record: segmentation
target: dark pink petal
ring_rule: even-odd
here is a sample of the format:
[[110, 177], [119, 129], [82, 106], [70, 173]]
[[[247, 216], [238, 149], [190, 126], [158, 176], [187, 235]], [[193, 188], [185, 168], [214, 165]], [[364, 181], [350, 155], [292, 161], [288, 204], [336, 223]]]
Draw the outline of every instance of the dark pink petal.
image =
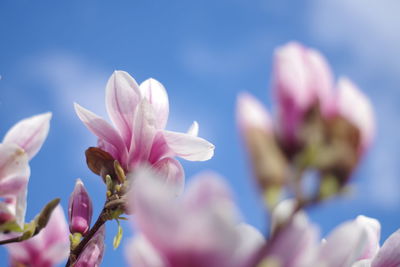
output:
[[167, 123], [169, 112], [169, 105], [168, 96], [165, 88], [161, 83], [154, 79], [151, 78], [140, 84], [140, 90], [143, 97], [147, 99], [152, 106], [154, 110], [156, 116], [157, 124], [157, 129], [164, 129]]
[[396, 267], [400, 266], [400, 230], [398, 230], [395, 232], [386, 240], [376, 256], [373, 260], [371, 266], [374, 267]]
[[74, 190], [71, 195], [69, 201], [69, 205], [68, 212], [70, 232], [73, 234], [76, 233], [80, 233], [83, 235], [85, 235], [89, 229], [92, 217], [93, 210], [92, 206], [92, 202], [89, 195], [84, 186], [83, 182], [79, 179], [77, 179]]
[[97, 136], [98, 138], [103, 140], [109, 144], [114, 146], [114, 147], [118, 152], [120, 156], [118, 157], [122, 160], [127, 157], [127, 150], [124, 142], [118, 132], [117, 133], [113, 127], [103, 119], [95, 114], [75, 103], [75, 110], [78, 116], [81, 120], [91, 132]]
[[176, 160], [172, 158], [164, 158], [154, 163], [153, 167], [158, 175], [164, 179], [167, 184], [173, 186], [171, 187], [176, 187], [176, 194], [179, 195], [182, 193], [184, 185], [184, 171], [180, 163]]
[[137, 106], [141, 99], [139, 87], [135, 80], [125, 71], [115, 71], [108, 81], [106, 88], [106, 105], [107, 111], [112, 121], [115, 125], [126, 144], [128, 148], [130, 145], [132, 130], [132, 125], [135, 111]]
[[167, 131], [162, 131], [167, 144], [171, 150], [178, 156], [187, 160], [194, 161], [204, 161], [209, 159], [213, 156], [214, 152], [214, 145], [202, 138], [194, 136], [189, 134]]
[[30, 159], [35, 156], [41, 147], [45, 140], [48, 134], [49, 128], [49, 124], [52, 114], [50, 113], [45, 113], [22, 120], [16, 124], [8, 131], [3, 140], [3, 143], [13, 143], [18, 145], [25, 150], [28, 155]]

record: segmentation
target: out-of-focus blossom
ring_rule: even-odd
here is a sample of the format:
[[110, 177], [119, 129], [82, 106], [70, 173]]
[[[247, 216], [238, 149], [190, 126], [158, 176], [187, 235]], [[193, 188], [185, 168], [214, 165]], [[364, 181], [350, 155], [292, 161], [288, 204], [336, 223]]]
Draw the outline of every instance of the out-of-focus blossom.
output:
[[49, 129], [49, 122], [51, 118], [51, 113], [45, 113], [22, 120], [13, 126], [6, 134], [0, 146], [0, 196], [4, 201], [0, 203], [0, 223], [14, 220], [22, 228], [25, 218], [26, 204], [27, 184], [29, 179], [30, 171], [28, 162], [39, 150], [47, 136]]
[[160, 183], [160, 179], [154, 178], [154, 174], [145, 171], [136, 176], [131, 196], [131, 208], [135, 210], [135, 225], [140, 232], [126, 249], [126, 254], [132, 266], [160, 267], [201, 266], [207, 267], [218, 266], [245, 266], [248, 261], [263, 244], [264, 240], [260, 233], [249, 225], [239, 224], [235, 207], [227, 187], [220, 178], [212, 174], [202, 176], [194, 179], [181, 199], [174, 198], [175, 188]]
[[68, 226], [61, 206], [57, 206], [51, 215], [50, 219], [46, 227], [41, 230], [39, 234], [28, 240], [22, 242], [9, 244], [7, 247], [11, 260], [12, 266], [20, 266], [19, 263], [27, 266], [44, 267], [49, 267], [54, 266], [64, 260], [69, 255], [69, 235]]
[[313, 105], [319, 104], [323, 114], [329, 110], [329, 106], [332, 96], [332, 77], [330, 69], [324, 57], [317, 51], [307, 48], [296, 42], [292, 42], [276, 50], [275, 54], [273, 80], [273, 87], [278, 103], [279, 129], [282, 139], [289, 144], [295, 144], [297, 141], [297, 136], [305, 115]]
[[69, 201], [69, 205], [68, 212], [70, 232], [73, 233], [80, 233], [85, 236], [90, 227], [92, 216], [93, 211], [92, 202], [89, 195], [84, 186], [83, 182], [79, 179], [77, 179], [74, 190], [71, 195]]
[[352, 123], [359, 129], [361, 137], [360, 148], [360, 152], [364, 152], [368, 148], [371, 143], [374, 136], [375, 126], [373, 109], [371, 104], [369, 100], [351, 81], [346, 78], [341, 78], [338, 83], [337, 88], [337, 94], [336, 101], [333, 107], [333, 113], [339, 114]]
[[376, 257], [377, 259], [383, 248], [379, 250], [380, 229], [380, 225], [377, 220], [363, 216], [358, 216], [355, 220], [346, 222], [334, 229], [323, 241], [319, 241], [318, 232], [318, 228], [309, 222], [306, 215], [302, 210], [293, 215], [295, 205], [293, 201], [284, 201], [277, 206], [272, 215], [273, 223], [272, 235], [274, 235], [269, 242], [268, 248], [263, 256], [263, 262], [278, 264], [277, 266], [290, 267], [324, 266], [325, 267], [351, 266], [357, 262], [365, 263]]
[[87, 243], [79, 257], [74, 265], [76, 267], [98, 267], [102, 261], [103, 256], [105, 247], [104, 243], [105, 235], [105, 225], [103, 225], [96, 233], [91, 240]]
[[301, 130], [307, 118], [306, 115], [313, 109], [319, 110], [322, 117], [326, 119], [333, 116], [341, 116], [357, 127], [360, 132], [361, 138], [359, 152], [365, 152], [366, 148], [370, 145], [374, 134], [374, 116], [371, 104], [366, 96], [360, 91], [356, 87], [352, 82], [345, 78], [340, 79], [336, 87], [333, 82], [331, 71], [325, 59], [319, 52], [294, 42], [292, 42], [276, 50], [275, 56], [273, 83], [273, 89], [277, 99], [278, 119], [279, 117], [278, 130], [280, 137], [286, 148], [290, 149], [294, 149], [301, 144], [300, 137]]
[[[132, 171], [140, 162], [152, 165], [158, 165], [158, 168], [176, 176], [170, 179], [183, 184], [183, 174], [179, 162], [172, 158], [176, 156], [193, 161], [202, 161], [210, 159], [213, 155], [214, 146], [204, 139], [197, 137], [198, 127], [196, 122], [188, 133], [179, 133], [165, 130], [169, 112], [169, 105], [167, 93], [163, 85], [154, 79], [148, 79], [139, 86], [129, 74], [123, 71], [115, 71], [110, 78], [106, 87], [106, 108], [114, 127], [100, 117], [75, 103], [75, 109], [80, 119], [98, 138], [98, 147], [112, 155], [114, 159], [118, 160], [126, 171]], [[165, 161], [158, 164], [161, 160]]]
[[[356, 262], [353, 266], [354, 267], [395, 267], [400, 266], [400, 230], [395, 231], [384, 243], [382, 247], [378, 250], [376, 254], [372, 255], [361, 260]], [[379, 239], [374, 246], [379, 248]]]

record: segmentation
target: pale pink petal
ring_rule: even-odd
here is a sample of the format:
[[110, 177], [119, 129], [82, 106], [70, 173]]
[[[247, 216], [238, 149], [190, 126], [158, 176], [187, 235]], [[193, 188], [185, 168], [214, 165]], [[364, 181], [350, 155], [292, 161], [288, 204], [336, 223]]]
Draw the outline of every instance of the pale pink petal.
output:
[[327, 63], [323, 56], [319, 52], [304, 47], [298, 43], [292, 42], [280, 48], [275, 52], [274, 67], [274, 73], [273, 86], [281, 106], [285, 102], [290, 102], [298, 108], [302, 110], [307, 109], [317, 98], [322, 104], [327, 101], [331, 93], [332, 87], [332, 83], [331, 72]]
[[327, 238], [326, 242], [322, 246], [320, 252], [320, 261], [328, 267], [349, 266], [362, 256], [364, 252], [367, 245], [366, 243], [368, 240], [368, 234], [365, 228], [355, 221], [351, 221], [342, 224], [335, 229]]
[[75, 110], [78, 116], [88, 129], [100, 139], [104, 140], [109, 144], [114, 146], [115, 149], [119, 152], [119, 156], [117, 159], [121, 161], [125, 158], [127, 154], [127, 150], [124, 142], [118, 132], [117, 133], [113, 127], [108, 123], [105, 120], [88, 110], [75, 103]]
[[106, 105], [107, 111], [113, 123], [114, 123], [125, 142], [127, 147], [130, 146], [132, 131], [132, 126], [134, 115], [136, 108], [141, 99], [141, 96], [138, 85], [134, 79], [126, 71], [114, 71], [114, 72], [109, 79], [106, 88]]
[[162, 131], [167, 144], [172, 151], [178, 156], [187, 160], [194, 161], [204, 161], [209, 159], [213, 156], [214, 152], [214, 145], [202, 138], [183, 133], [174, 132], [168, 131]]
[[243, 264], [242, 266], [246, 266], [245, 263], [252, 259], [259, 250], [265, 243], [266, 241], [262, 234], [254, 227], [248, 224], [242, 223], [236, 227], [239, 237], [238, 247], [235, 249], [234, 256], [236, 262], [242, 262]]
[[237, 103], [236, 112], [237, 122], [241, 131], [245, 131], [251, 128], [255, 128], [263, 130], [267, 132], [271, 132], [273, 127], [271, 118], [268, 112], [262, 104], [255, 98], [251, 95], [247, 93], [241, 93], [237, 99]]
[[293, 213], [297, 205], [297, 204], [296, 200], [292, 199], [286, 199], [282, 201], [272, 210], [270, 228], [270, 232], [273, 233], [276, 229], [278, 226], [282, 225], [288, 221]]
[[347, 119], [357, 127], [359, 128], [361, 135], [361, 150], [363, 151], [368, 148], [372, 141], [374, 136], [375, 128], [375, 123], [373, 109], [371, 104], [368, 98], [349, 80], [345, 78], [341, 78], [338, 83], [338, 91], [336, 107], [338, 113], [343, 116]]
[[27, 179], [23, 177], [11, 177], [13, 178], [4, 179], [0, 184], [0, 196], [5, 197], [3, 196], [15, 195], [24, 188], [27, 184]]
[[28, 155], [30, 159], [35, 156], [41, 147], [45, 140], [48, 134], [49, 128], [49, 123], [52, 115], [50, 112], [27, 118], [22, 120], [16, 124], [8, 131], [3, 140], [3, 143], [13, 143], [18, 145], [25, 150]]
[[17, 223], [21, 226], [23, 226], [26, 208], [26, 194], [27, 188], [26, 186], [28, 182], [30, 173], [30, 169], [28, 163], [28, 155], [16, 144], [10, 143], [8, 144], [0, 144], [0, 186], [2, 190], [6, 190], [9, 184], [19, 187], [19, 190], [12, 195], [10, 195], [10, 192], [1, 192], [5, 194], [0, 194], [1, 197], [10, 197], [13, 199], [12, 204], [9, 204], [9, 209], [10, 207], [14, 211], [12, 215], [14, 216]]
[[275, 260], [281, 264], [281, 266], [294, 267], [301, 267], [312, 266], [310, 264], [315, 258], [317, 252], [319, 231], [316, 227], [309, 222], [307, 216], [303, 213], [297, 213], [293, 218], [291, 222], [285, 226], [285, 228], [278, 232], [278, 236], [274, 239], [269, 251], [264, 257]]
[[187, 134], [194, 136], [198, 136], [199, 128], [199, 124], [196, 122], [198, 121], [194, 121], [190, 127], [187, 132]]
[[154, 163], [153, 167], [158, 175], [164, 179], [166, 183], [174, 187], [176, 187], [176, 194], [179, 195], [183, 192], [184, 182], [184, 171], [180, 163], [176, 160], [172, 158], [164, 158]]
[[381, 227], [379, 221], [375, 219], [361, 215], [356, 218], [356, 222], [361, 226], [359, 227], [364, 227], [367, 233], [368, 238], [367, 239], [367, 243], [364, 251], [359, 260], [364, 259], [371, 259], [375, 256], [378, 251], [380, 247], [379, 243], [380, 239], [380, 233]]
[[162, 131], [158, 131], [155, 136], [153, 140], [153, 142], [149, 158], [149, 164], [153, 164], [162, 158], [167, 157], [172, 157], [175, 155], [174, 154], [170, 149], [167, 144]]
[[169, 264], [165, 262], [161, 255], [154, 248], [143, 235], [139, 235], [132, 239], [126, 247], [125, 252], [126, 257], [132, 267], [169, 267]]
[[400, 230], [398, 230], [395, 232], [386, 240], [374, 259], [373, 260], [371, 266], [374, 267], [396, 267], [400, 266]]
[[366, 259], [362, 260], [356, 262], [351, 266], [354, 267], [370, 267], [372, 262], [371, 259]]
[[154, 79], [151, 78], [140, 84], [140, 90], [143, 97], [147, 99], [152, 106], [156, 115], [157, 125], [158, 129], [164, 129], [167, 123], [169, 112], [169, 105], [168, 96], [165, 88], [161, 83]]
[[131, 146], [129, 152], [129, 168], [133, 167], [139, 162], [146, 162], [149, 158], [154, 138], [157, 132], [156, 127], [156, 123], [154, 111], [152, 107], [146, 99], [143, 99], [139, 104], [136, 111], [134, 120], [132, 141], [131, 142]]

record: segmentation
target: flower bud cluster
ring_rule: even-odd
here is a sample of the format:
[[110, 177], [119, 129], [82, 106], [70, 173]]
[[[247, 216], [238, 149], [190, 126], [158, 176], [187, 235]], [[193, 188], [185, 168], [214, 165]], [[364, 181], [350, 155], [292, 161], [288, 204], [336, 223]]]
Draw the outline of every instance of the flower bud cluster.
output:
[[237, 119], [250, 155], [255, 175], [266, 194], [268, 204], [274, 204], [279, 194], [279, 188], [286, 184], [293, 185], [295, 194], [301, 195], [301, 178], [306, 171], [310, 169], [317, 170], [320, 180], [320, 188], [312, 198], [320, 199], [336, 193], [345, 185], [361, 157], [366, 152], [372, 141], [374, 133], [374, 119], [372, 107], [367, 97], [347, 78], [340, 78], [337, 85], [333, 85], [331, 72], [325, 59], [319, 52], [296, 43], [290, 43], [276, 50], [275, 56], [272, 87], [277, 103], [277, 118], [274, 122], [268, 112], [258, 100], [246, 93], [239, 95], [237, 109]]

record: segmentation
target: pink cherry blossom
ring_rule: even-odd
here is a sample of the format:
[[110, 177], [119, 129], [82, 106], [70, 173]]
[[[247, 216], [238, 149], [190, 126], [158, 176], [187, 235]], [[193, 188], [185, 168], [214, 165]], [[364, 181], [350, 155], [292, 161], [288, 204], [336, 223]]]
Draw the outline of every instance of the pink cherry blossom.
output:
[[54, 266], [64, 260], [69, 255], [69, 235], [68, 226], [61, 206], [59, 205], [54, 210], [46, 227], [42, 229], [39, 234], [28, 240], [22, 242], [10, 244], [6, 246], [8, 250], [12, 263], [18, 266], [17, 263], [29, 266], [42, 267], [49, 267]]
[[145, 267], [179, 267], [194, 266], [198, 267], [229, 266], [245, 266], [248, 261], [263, 244], [264, 240], [260, 233], [251, 226], [244, 224], [239, 224], [237, 212], [229, 191], [221, 179], [213, 174], [205, 174], [192, 180], [186, 192], [181, 198], [177, 199], [174, 196], [175, 189], [169, 185], [161, 184], [160, 179], [149, 172], [143, 172], [136, 175], [131, 197], [131, 207], [135, 212], [135, 226], [140, 232], [125, 250], [131, 266]]
[[4, 199], [0, 204], [0, 223], [14, 220], [22, 228], [25, 217], [26, 206], [27, 184], [29, 179], [30, 171], [28, 161], [38, 152], [47, 136], [49, 129], [49, 122], [51, 117], [51, 113], [45, 113], [22, 120], [13, 126], [6, 134], [0, 146], [0, 197]]
[[108, 114], [114, 126], [111, 125], [103, 119], [75, 103], [75, 109], [79, 117], [89, 130], [93, 132], [98, 138], [98, 147], [110, 153], [114, 158], [120, 162], [124, 169], [130, 172], [139, 164], [144, 163], [156, 166], [157, 170], [164, 170], [175, 177], [170, 179], [183, 185], [183, 172], [179, 162], [172, 157], [176, 156], [193, 161], [202, 161], [210, 159], [213, 155], [214, 147], [211, 143], [197, 136], [198, 126], [195, 122], [189, 133], [180, 133], [165, 130], [169, 112], [168, 96], [165, 89], [161, 83], [153, 79], [146, 80], [139, 86], [129, 74], [123, 71], [115, 71], [110, 78], [106, 87], [106, 106]]

